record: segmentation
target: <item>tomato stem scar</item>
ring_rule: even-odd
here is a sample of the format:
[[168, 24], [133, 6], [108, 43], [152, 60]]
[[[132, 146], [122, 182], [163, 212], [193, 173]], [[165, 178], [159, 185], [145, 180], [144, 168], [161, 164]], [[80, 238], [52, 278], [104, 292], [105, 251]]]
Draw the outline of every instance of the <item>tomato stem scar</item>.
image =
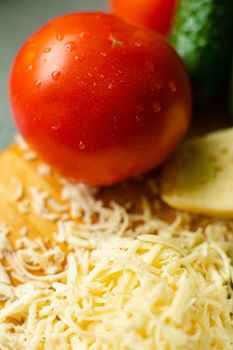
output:
[[123, 42], [117, 39], [112, 35], [110, 35], [110, 38], [109, 38], [112, 43], [112, 47], [119, 46], [125, 47], [124, 46]]

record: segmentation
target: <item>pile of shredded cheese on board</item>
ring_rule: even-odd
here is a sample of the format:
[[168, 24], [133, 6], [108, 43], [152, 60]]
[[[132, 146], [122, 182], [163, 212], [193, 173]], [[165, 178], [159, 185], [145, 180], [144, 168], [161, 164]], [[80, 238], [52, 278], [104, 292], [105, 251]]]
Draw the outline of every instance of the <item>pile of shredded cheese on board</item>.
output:
[[[104, 350], [232, 350], [233, 346], [233, 221], [216, 221], [194, 230], [191, 229], [189, 215], [177, 212], [173, 224], [159, 218], [150, 201], [145, 197], [141, 199], [141, 212], [132, 213], [129, 203], [124, 205], [116, 201], [106, 204], [95, 196], [97, 190], [81, 184], [75, 185], [63, 180], [61, 196], [66, 203], [66, 207], [49, 198], [37, 188], [30, 189], [34, 211], [48, 220], [55, 220], [57, 229], [54, 233], [54, 244], [50, 247], [39, 237], [33, 240], [27, 238], [27, 228], [22, 228], [21, 237], [16, 243], [17, 249], [13, 248], [8, 238], [9, 230], [4, 224], [0, 224], [0, 299], [4, 305], [0, 308], [0, 350], [38, 350], [42, 349]], [[38, 170], [41, 175], [49, 175], [49, 168], [43, 165]], [[16, 185], [17, 199], [22, 193], [19, 184]], [[77, 220], [70, 220], [65, 214], [67, 210]], [[56, 208], [57, 216], [48, 209]], [[12, 279], [19, 281], [18, 285], [12, 284]]]

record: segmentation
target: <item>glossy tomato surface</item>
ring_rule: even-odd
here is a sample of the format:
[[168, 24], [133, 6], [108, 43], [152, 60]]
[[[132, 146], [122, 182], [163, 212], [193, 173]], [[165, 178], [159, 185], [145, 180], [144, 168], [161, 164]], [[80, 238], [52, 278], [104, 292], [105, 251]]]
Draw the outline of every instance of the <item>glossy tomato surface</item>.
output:
[[113, 13], [125, 20], [130, 22], [130, 23], [145, 27], [165, 35], [168, 33], [171, 26], [172, 18], [175, 11], [177, 0], [112, 0], [112, 5], [111, 5]]
[[191, 107], [191, 97], [189, 81], [184, 66], [175, 52], [164, 39], [155, 33], [132, 26], [112, 16], [102, 14], [90, 13], [88, 14], [72, 14], [53, 20], [30, 37], [20, 50], [13, 65], [10, 82], [10, 97], [16, 123], [23, 136], [42, 158], [68, 178], [90, 184], [99, 185], [111, 184], [141, 172], [146, 171], [159, 164], [173, 151], [185, 133], [189, 123]]

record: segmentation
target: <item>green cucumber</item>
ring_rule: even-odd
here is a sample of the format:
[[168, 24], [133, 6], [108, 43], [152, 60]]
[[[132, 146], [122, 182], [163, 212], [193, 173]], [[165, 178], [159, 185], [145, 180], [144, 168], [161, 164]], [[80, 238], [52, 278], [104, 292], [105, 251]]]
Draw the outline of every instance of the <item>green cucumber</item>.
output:
[[170, 39], [171, 43], [176, 49], [186, 64], [192, 80], [194, 94], [194, 98], [199, 105], [206, 104], [213, 99], [221, 87], [228, 71], [230, 63], [230, 54], [233, 42], [233, 0], [180, 0], [174, 19], [173, 27], [171, 32]]

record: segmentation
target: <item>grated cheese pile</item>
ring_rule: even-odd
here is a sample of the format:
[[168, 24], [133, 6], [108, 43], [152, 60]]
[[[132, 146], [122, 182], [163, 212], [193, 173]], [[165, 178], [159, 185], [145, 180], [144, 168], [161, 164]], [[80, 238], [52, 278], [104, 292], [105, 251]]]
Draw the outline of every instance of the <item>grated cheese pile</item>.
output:
[[[97, 189], [90, 188], [84, 185], [73, 185], [63, 180], [61, 196], [67, 205], [61, 205], [36, 188], [31, 188], [32, 202], [32, 209], [47, 220], [55, 220], [57, 229], [54, 233], [54, 245], [50, 247], [39, 237], [33, 240], [29, 239], [26, 228], [22, 229], [22, 238], [16, 241], [18, 250], [14, 250], [8, 239], [10, 232], [3, 223], [0, 227], [0, 298], [5, 304], [0, 310], [0, 350], [76, 349], [81, 350], [190, 350], [233, 350], [233, 292], [232, 288], [233, 272], [233, 221], [211, 222], [205, 227], [191, 230], [189, 215], [178, 212], [172, 225], [158, 217], [150, 201], [146, 197], [141, 199], [141, 212], [135, 213], [130, 210], [130, 206], [111, 201], [109, 205], [96, 198]], [[59, 213], [58, 218], [52, 216], [51, 207]], [[12, 284], [12, 277], [20, 282], [17, 286]], [[67, 250], [61, 248], [62, 243], [67, 245]], [[20, 188], [17, 183], [17, 193]]]

